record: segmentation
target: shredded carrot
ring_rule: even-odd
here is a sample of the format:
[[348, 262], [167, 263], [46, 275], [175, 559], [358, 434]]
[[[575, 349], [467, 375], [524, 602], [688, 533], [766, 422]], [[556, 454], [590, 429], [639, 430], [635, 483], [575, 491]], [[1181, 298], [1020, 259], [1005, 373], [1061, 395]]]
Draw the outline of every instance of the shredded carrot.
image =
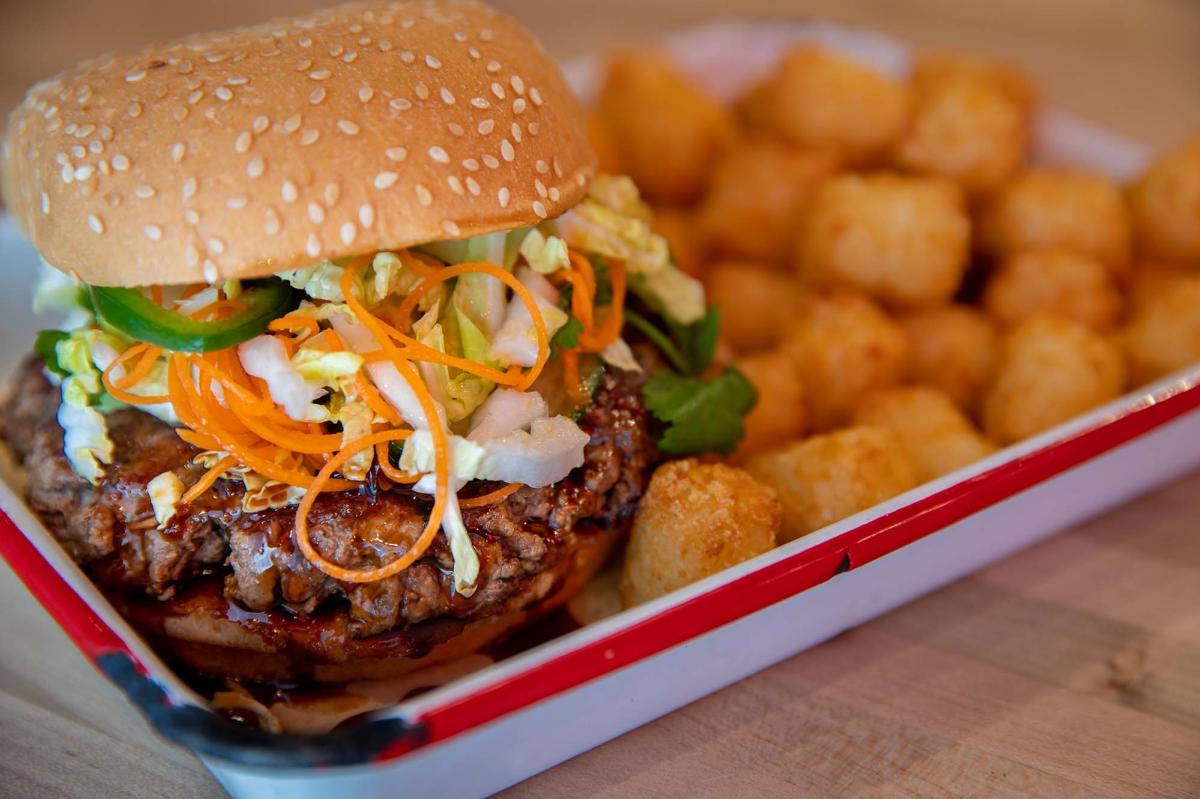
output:
[[590, 398], [582, 383], [579, 368], [579, 348], [563, 349], [562, 354], [565, 386], [570, 397], [578, 404], [586, 404]]
[[419, 479], [419, 475], [406, 473], [395, 467], [390, 461], [389, 442], [378, 442], [375, 446], [376, 458], [381, 470], [391, 480], [396, 483], [403, 484], [412, 483]]
[[236, 464], [236, 458], [231, 455], [226, 455], [218, 460], [201, 478], [183, 494], [180, 500], [181, 504], [189, 504], [210, 488], [217, 480]]
[[161, 285], [152, 285], [150, 288], [151, 299], [158, 305], [162, 306], [164, 297], [163, 289]]
[[[119, 401], [132, 405], [144, 405], [157, 404], [169, 401], [169, 396], [163, 395], [139, 396], [126, 391], [121, 384], [129, 385], [137, 381], [130, 381], [126, 384], [127, 375], [120, 381], [114, 381], [112, 377], [113, 372], [127, 361], [148, 350], [138, 350], [139, 346], [151, 347], [148, 345], [135, 345], [122, 353], [107, 366], [102, 375], [102, 381], [109, 394]], [[147, 372], [154, 363], [151, 359]]]
[[586, 330], [580, 337], [580, 344], [589, 351], [600, 352], [619, 337], [624, 320], [623, 318], [626, 287], [626, 277], [624, 263], [618, 260], [610, 261], [609, 272], [612, 289], [612, 301], [604, 321], [597, 330]]
[[[414, 544], [401, 556], [384, 566], [367, 570], [347, 569], [324, 558], [312, 545], [306, 519], [315, 500], [338, 467], [357, 452], [381, 442], [402, 440], [412, 433], [408, 430], [389, 430], [366, 435], [349, 444], [327, 462], [314, 479], [311, 487], [301, 500], [297, 509], [294, 534], [297, 543], [305, 557], [320, 570], [332, 577], [346, 582], [363, 583], [384, 579], [400, 572], [421, 557], [428, 548], [440, 527], [447, 500], [448, 482], [444, 431], [439, 435], [436, 423], [432, 429], [437, 458], [438, 476], [434, 505], [425, 529]], [[431, 414], [434, 409], [431, 404], [426, 410], [432, 420], [437, 418]], [[438, 447], [439, 436], [443, 445]]]
[[271, 444], [305, 454], [321, 454], [335, 452], [340, 446], [343, 437], [338, 434], [323, 434], [305, 433], [277, 427], [262, 418], [245, 412], [236, 399], [229, 403], [233, 413], [246, 428]]
[[396, 410], [383, 399], [376, 388], [367, 381], [361, 372], [355, 374], [356, 386], [368, 405], [376, 415], [398, 426], [404, 424], [403, 419]]
[[310, 335], [315, 335], [320, 332], [319, 322], [314, 318], [293, 312], [271, 321], [268, 325], [268, 330], [275, 332], [298, 331], [308, 330]]
[[483, 495], [467, 499], [458, 500], [460, 508], [472, 508], [485, 506], [495, 504], [503, 500], [524, 486], [520, 483], [511, 483], [505, 486]]

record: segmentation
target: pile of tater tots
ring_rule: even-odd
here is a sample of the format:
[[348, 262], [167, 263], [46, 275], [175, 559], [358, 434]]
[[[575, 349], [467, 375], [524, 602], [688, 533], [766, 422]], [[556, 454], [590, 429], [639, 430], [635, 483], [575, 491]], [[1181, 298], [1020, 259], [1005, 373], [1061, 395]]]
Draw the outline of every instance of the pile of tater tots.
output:
[[655, 210], [655, 223], [681, 267], [703, 280], [722, 316], [724, 361], [738, 365], [760, 394], [741, 446], [726, 462], [673, 462], [656, 472], [635, 526], [620, 585], [626, 605], [642, 602], [806, 534], [1077, 416], [1140, 385], [1200, 361], [1200, 137], [1156, 158], [1130, 186], [1099, 173], [1030, 164], [1030, 135], [1039, 102], [1028, 78], [1009, 66], [959, 54], [918, 56], [908, 80], [896, 80], [835, 52], [805, 45], [785, 54], [772, 74], [730, 107], [719, 104], [654, 51], [627, 52], [613, 58], [589, 124], [603, 170], [631, 175]]

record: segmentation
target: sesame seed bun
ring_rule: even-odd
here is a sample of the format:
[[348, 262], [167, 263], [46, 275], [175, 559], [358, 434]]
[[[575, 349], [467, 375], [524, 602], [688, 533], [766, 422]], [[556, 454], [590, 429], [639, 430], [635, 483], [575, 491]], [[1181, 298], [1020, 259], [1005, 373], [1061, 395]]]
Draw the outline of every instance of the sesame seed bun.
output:
[[580, 200], [596, 163], [586, 140], [581, 112], [556, 65], [526, 30], [484, 4], [465, 2], [365, 2], [225, 32], [198, 35], [128, 54], [96, 58], [33, 87], [9, 119], [3, 156], [4, 196], [17, 221], [47, 261], [87, 282], [103, 285], [150, 285], [258, 277], [320, 260], [514, 228], [560, 214]]

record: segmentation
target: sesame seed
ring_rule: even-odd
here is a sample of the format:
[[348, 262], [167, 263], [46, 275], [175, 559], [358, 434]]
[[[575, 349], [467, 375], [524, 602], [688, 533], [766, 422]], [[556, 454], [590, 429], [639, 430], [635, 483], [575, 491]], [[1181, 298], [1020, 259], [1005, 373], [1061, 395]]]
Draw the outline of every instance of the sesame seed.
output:
[[483, 162], [489, 169], [496, 169], [499, 165], [499, 160], [490, 154], [485, 154], [481, 157]]
[[162, 230], [158, 225], [149, 224], [144, 226], [143, 231], [147, 238], [153, 241], [159, 241], [162, 236]]
[[243, 195], [239, 195], [229, 198], [226, 202], [227, 207], [234, 210], [239, 210], [246, 207], [248, 203], [248, 198]]
[[539, 107], [542, 105], [543, 101], [541, 94], [536, 87], [531, 87], [529, 91], [529, 96], [534, 105]]
[[545, 160], [539, 159], [535, 164], [535, 170], [540, 174], [545, 174], [549, 172], [549, 166]]
[[396, 172], [384, 171], [377, 174], [374, 179], [374, 186], [381, 190], [386, 189], [393, 185], [397, 180], [399, 176]]
[[448, 105], [455, 105], [455, 96], [446, 88], [444, 87], [440, 89], [441, 100]]
[[156, 192], [152, 187], [145, 185], [140, 185], [134, 189], [135, 196], [142, 199], [148, 199], [155, 196]]
[[514, 92], [515, 92], [519, 95], [524, 94], [525, 88], [523, 80], [517, 75], [513, 75], [510, 81], [510, 84]]
[[95, 167], [88, 165], [75, 168], [74, 175], [74, 179], [81, 182], [88, 180], [95, 174]]
[[369, 36], [361, 36], [357, 41], [359, 45], [364, 46], [369, 46], [372, 42], [372, 38]]
[[295, 184], [290, 180], [284, 180], [281, 184], [281, 198], [283, 202], [289, 204], [296, 201], [298, 194]]
[[493, 131], [495, 125], [494, 120], [489, 118], [484, 120], [479, 123], [477, 129], [480, 134], [487, 135]]
[[178, 163], [182, 161], [186, 150], [184, 143], [178, 142], [171, 147], [171, 157], [174, 162]]
[[311, 257], [315, 258], [320, 254], [321, 248], [321, 242], [315, 233], [310, 233], [306, 242], [305, 251]]
[[491, 85], [492, 92], [497, 99], [505, 99], [506, 94], [504, 88], [497, 82], [493, 82]]
[[313, 144], [318, 140], [320, 133], [317, 129], [307, 129], [301, 134], [300, 141], [301, 145], [307, 146]]
[[280, 218], [274, 209], [268, 208], [264, 217], [264, 232], [268, 235], [273, 236], [279, 233], [281, 228]]
[[522, 140], [522, 132], [520, 127], [518, 123], [515, 122], [511, 124], [510, 130], [513, 138], [515, 142], [520, 143]]
[[357, 234], [357, 230], [353, 222], [348, 221], [342, 224], [339, 230], [340, 238], [344, 245], [348, 245], [352, 244]]
[[388, 52], [392, 50], [394, 45], [390, 41], [386, 40], [381, 40], [378, 44], [379, 50], [383, 52]]
[[501, 187], [498, 191], [497, 195], [499, 204], [502, 208], [506, 208], [510, 200], [510, 190], [506, 187]]
[[442, 65], [438, 59], [432, 55], [425, 55], [425, 61], [428, 67], [432, 69], [440, 69]]
[[423, 82], [418, 82], [414, 87], [414, 92], [420, 100], [424, 100], [428, 99], [429, 93], [428, 89]]
[[74, 134], [78, 127], [77, 123], [70, 123], [63, 128], [64, 132], [68, 134]]
[[563, 178], [563, 173], [557, 156], [552, 157], [552, 165], [555, 176], [559, 178]]
[[298, 38], [297, 42], [300, 46], [304, 48], [308, 48], [312, 46], [312, 42], [311, 38], [306, 36]]
[[233, 76], [226, 79], [226, 84], [232, 86], [240, 86], [248, 83], [249, 79], [243, 76]]
[[341, 55], [344, 51], [344, 47], [342, 45], [334, 43], [336, 44], [331, 44], [328, 48], [329, 55], [336, 58]]
[[412, 64], [415, 60], [415, 55], [410, 51], [406, 50], [401, 52], [401, 60], [405, 63]]
[[199, 224], [200, 220], [199, 214], [195, 209], [189, 208], [185, 210], [184, 216], [187, 223], [194, 226]]
[[536, 136], [540, 129], [538, 122], [530, 121], [526, 126], [527, 132], [532, 136]]
[[337, 122], [337, 126], [340, 131], [347, 135], [356, 135], [359, 131], [359, 126], [353, 122], [349, 120], [342, 119]]
[[547, 196], [547, 192], [545, 184], [539, 179], [535, 179], [535, 189], [539, 196], [544, 198]]
[[99, 136], [105, 141], [111, 141], [114, 136], [114, 132], [112, 128], [107, 125], [101, 125], [99, 129]]
[[326, 207], [332, 208], [337, 202], [340, 197], [340, 186], [336, 183], [330, 183], [325, 186], [323, 194]]
[[96, 234], [101, 235], [105, 233], [105, 226], [101, 219], [96, 214], [89, 214], [87, 221], [90, 229]]
[[322, 103], [327, 93], [323, 87], [319, 87], [310, 94], [309, 100], [310, 104], [315, 105]]
[[393, 111], [398, 112], [410, 109], [412, 106], [412, 102], [404, 98], [396, 98], [389, 101], [389, 106]]
[[86, 155], [86, 150], [82, 145], [76, 144], [71, 147], [71, 154], [76, 158], [84, 158]]
[[193, 177], [188, 177], [184, 182], [182, 186], [182, 196], [185, 200], [195, 195], [197, 188], [197, 180]]
[[260, 135], [265, 132], [266, 132], [270, 125], [268, 117], [261, 115], [255, 118], [252, 124], [252, 130], [256, 135]]
[[215, 96], [222, 101], [229, 101], [233, 96], [233, 92], [228, 88], [223, 86], [217, 88], [215, 91]]
[[385, 154], [388, 159], [395, 162], [403, 161], [406, 157], [407, 153], [407, 149], [401, 146], [391, 147], [385, 150]]
[[560, 192], [558, 188], [554, 187], [550, 187], [548, 192], [549, 198], [552, 202], [558, 202], [560, 198]]
[[468, 191], [475, 196], [479, 196], [481, 191], [480, 186], [476, 180], [472, 177], [468, 176], [465, 181]]
[[419, 202], [422, 206], [429, 207], [432, 203], [432, 194], [423, 184], [417, 184], [415, 187], [415, 192]]
[[307, 209], [307, 213], [309, 220], [315, 224], [319, 224], [323, 222], [325, 217], [325, 213], [323, 208], [320, 204], [313, 202], [309, 202]]
[[450, 162], [449, 156], [443, 148], [435, 145], [428, 149], [428, 153], [431, 159], [439, 163], [446, 164]]
[[501, 143], [500, 151], [503, 159], [508, 162], [514, 161], [515, 156], [515, 152], [512, 144], [505, 138]]
[[239, 134], [235, 140], [234, 148], [237, 153], [242, 154], [246, 153], [250, 149], [252, 142], [252, 134], [248, 131], [244, 131]]
[[448, 129], [454, 136], [459, 137], [465, 135], [465, 129], [460, 125], [454, 122], [450, 122], [446, 124]]
[[479, 36], [482, 41], [491, 41], [493, 37], [493, 32], [488, 28], [482, 28], [479, 33]]
[[452, 191], [460, 196], [464, 194], [464, 188], [462, 182], [458, 177], [452, 175], [447, 178], [447, 182]]
[[463, 160], [461, 163], [463, 167], [469, 171], [479, 171], [480, 165], [478, 161], [472, 158], [468, 158]]
[[190, 93], [188, 100], [189, 104], [196, 105], [204, 96], [204, 92], [201, 90], [197, 90]]
[[74, 181], [74, 171], [70, 164], [66, 164], [62, 166], [60, 173], [60, 178], [64, 183], [69, 184]]
[[354, 34], [361, 34], [363, 31], [363, 25], [356, 23], [354, 23], [349, 26], [348, 30]]
[[465, 33], [461, 31], [457, 31], [453, 33], [453, 37], [456, 42], [463, 43], [467, 41], [467, 37]]
[[41, 192], [41, 207], [44, 214], [50, 214], [50, 200], [49, 195], [45, 192]]
[[491, 105], [484, 97], [475, 97], [470, 100], [470, 104], [474, 107], [480, 109], [487, 109]]
[[367, 103], [374, 97], [374, 90], [369, 86], [364, 86], [359, 87], [358, 96], [361, 103]]
[[309, 70], [312, 66], [313, 62], [311, 58], [306, 58], [297, 62], [296, 67], [296, 72], [303, 72]]
[[195, 267], [199, 262], [200, 254], [198, 249], [193, 244], [189, 244], [185, 250], [185, 263], [190, 267]]
[[251, 178], [258, 178], [265, 172], [265, 164], [264, 159], [260, 156], [255, 156], [247, 163], [247, 175]]
[[129, 83], [135, 83], [140, 81], [146, 77], [146, 70], [138, 70], [136, 71], [130, 72], [125, 75], [125, 80]]
[[328, 80], [331, 76], [331, 72], [326, 69], [318, 69], [320, 70], [315, 70], [309, 73], [309, 78], [314, 80], [321, 81]]
[[544, 218], [549, 215], [542, 201], [538, 200], [533, 202], [531, 207], [534, 213], [540, 218]]
[[513, 112], [518, 115], [522, 113], [526, 110], [527, 104], [525, 98], [517, 98], [513, 103], [512, 108]]
[[358, 51], [350, 51], [343, 55], [342, 58], [343, 62], [348, 64], [352, 63], [357, 60], [358, 56]]
[[190, 110], [188, 106], [179, 106], [172, 110], [172, 116], [175, 120], [177, 122], [181, 123], [189, 116]]
[[374, 225], [375, 213], [373, 206], [369, 204], [363, 204], [359, 207], [358, 214], [359, 222], [364, 229], [368, 229]]
[[486, 66], [486, 71], [490, 73], [494, 73], [499, 71], [501, 69], [501, 65], [498, 61], [492, 60]]
[[295, 114], [286, 119], [282, 126], [284, 131], [289, 134], [293, 133], [299, 129], [302, 119], [299, 114]]

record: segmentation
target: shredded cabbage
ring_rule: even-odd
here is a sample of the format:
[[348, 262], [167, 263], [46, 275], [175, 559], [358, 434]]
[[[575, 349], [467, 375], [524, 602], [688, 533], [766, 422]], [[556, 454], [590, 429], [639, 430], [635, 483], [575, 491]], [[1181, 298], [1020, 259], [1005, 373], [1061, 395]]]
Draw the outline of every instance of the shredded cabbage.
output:
[[[519, 297], [513, 296], [509, 301], [504, 322], [494, 340], [489, 355], [494, 360], [503, 363], [531, 367], [536, 363], [538, 348], [536, 332], [531, 315]], [[522, 267], [515, 272], [518, 280], [530, 290], [542, 315], [548, 336], [552, 337], [569, 319], [568, 315], [557, 306], [558, 292], [545, 278], [528, 268]]]
[[248, 374], [265, 380], [272, 400], [282, 408], [289, 417], [298, 421], [319, 422], [328, 419], [328, 411], [312, 403], [326, 394], [325, 390], [310, 385], [290, 362], [282, 342], [274, 336], [260, 335], [238, 346], [238, 356], [242, 366]]
[[520, 246], [520, 253], [532, 269], [540, 274], [549, 274], [569, 266], [568, 249], [566, 243], [560, 238], [556, 236], [545, 236], [536, 228], [532, 228], [525, 237]]
[[185, 490], [184, 484], [174, 472], [168, 471], [160, 474], [150, 480], [147, 485], [147, 489], [157, 524], [159, 529], [163, 529], [175, 514], [177, 505]]
[[619, 337], [614, 340], [601, 351], [600, 355], [604, 362], [624, 371], [641, 372], [642, 368], [634, 356], [627, 342]]
[[495, 391], [480, 407], [472, 417], [468, 439], [479, 442], [502, 436], [515, 430], [528, 428], [535, 419], [544, 418], [548, 415], [548, 406], [543, 397], [535, 391], [522, 392], [507, 388], [502, 388]]
[[79, 405], [64, 401], [59, 407], [57, 419], [64, 432], [64, 450], [69, 462], [76, 473], [93, 484], [97, 483], [104, 473], [103, 465], [112, 464], [114, 445], [108, 435], [105, 417], [89, 405]]

